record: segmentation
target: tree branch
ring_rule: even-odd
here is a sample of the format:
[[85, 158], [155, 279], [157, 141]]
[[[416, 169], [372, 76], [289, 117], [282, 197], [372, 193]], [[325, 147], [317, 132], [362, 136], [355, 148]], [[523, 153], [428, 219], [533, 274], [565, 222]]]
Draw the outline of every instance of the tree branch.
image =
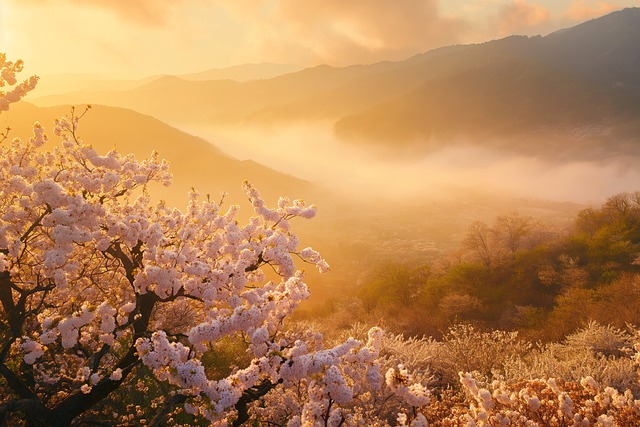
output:
[[11, 414], [15, 412], [21, 412], [25, 414], [26, 418], [30, 420], [33, 425], [49, 425], [50, 417], [51, 416], [50, 411], [43, 406], [40, 402], [34, 399], [21, 399], [19, 400], [10, 400], [0, 405], [0, 427], [6, 427], [8, 426], [7, 422]]
[[236, 427], [240, 426], [249, 420], [248, 407], [249, 404], [257, 400], [265, 395], [284, 380], [280, 379], [275, 383], [272, 383], [269, 379], [264, 379], [261, 383], [246, 390], [235, 405], [235, 409], [237, 410], [238, 416], [231, 426]]
[[137, 311], [139, 315], [133, 322], [134, 332], [129, 350], [120, 360], [115, 367], [122, 369], [122, 378], [117, 381], [111, 380], [107, 378], [101, 380], [86, 394], [77, 392], [68, 397], [52, 410], [56, 421], [60, 421], [60, 426], [66, 425], [79, 415], [109, 395], [112, 391], [116, 390], [125, 379], [128, 374], [140, 360], [135, 347], [136, 340], [147, 333], [148, 327], [155, 304], [160, 299], [153, 292], [141, 295], [137, 295], [136, 300]]
[[184, 403], [187, 399], [187, 395], [178, 394], [174, 394], [171, 398], [167, 400], [158, 414], [154, 417], [148, 427], [163, 427], [164, 425], [163, 421], [166, 416], [178, 405]]

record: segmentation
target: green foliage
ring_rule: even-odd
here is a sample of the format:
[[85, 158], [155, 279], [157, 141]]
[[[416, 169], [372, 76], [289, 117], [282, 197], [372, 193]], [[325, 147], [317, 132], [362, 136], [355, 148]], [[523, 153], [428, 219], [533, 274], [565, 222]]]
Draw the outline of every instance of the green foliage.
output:
[[362, 281], [357, 294], [370, 321], [384, 320], [386, 326], [397, 332], [442, 336], [451, 324], [469, 322], [488, 328], [518, 329], [544, 340], [558, 339], [574, 331], [590, 320], [621, 326], [627, 321], [637, 322], [640, 317], [632, 307], [640, 306], [638, 279], [640, 268], [634, 262], [640, 252], [640, 192], [613, 195], [599, 208], [585, 209], [577, 215], [574, 228], [563, 230], [549, 229], [529, 217], [514, 213], [498, 217], [493, 227], [477, 221], [471, 225], [458, 253], [428, 266], [405, 263], [388, 263], [380, 267]]
[[240, 366], [244, 363], [250, 362], [251, 358], [247, 354], [247, 340], [240, 334], [235, 335], [222, 338], [211, 345], [209, 351], [204, 354], [202, 358], [203, 364], [207, 371], [207, 375], [211, 378], [223, 378], [229, 375], [233, 371], [234, 367]]
[[395, 311], [402, 307], [406, 307], [412, 304], [419, 295], [422, 288], [429, 274], [429, 268], [425, 267], [408, 265], [396, 262], [390, 262], [385, 265], [380, 266], [374, 274], [372, 280], [368, 282], [366, 287], [359, 290], [358, 295], [364, 303], [365, 310], [370, 311], [376, 309], [380, 309], [385, 313]]

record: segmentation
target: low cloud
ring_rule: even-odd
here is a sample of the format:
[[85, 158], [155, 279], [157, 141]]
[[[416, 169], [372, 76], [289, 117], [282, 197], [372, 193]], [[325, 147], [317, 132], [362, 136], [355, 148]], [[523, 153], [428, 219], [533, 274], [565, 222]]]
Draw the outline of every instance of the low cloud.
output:
[[568, 9], [566, 14], [567, 18], [576, 21], [582, 21], [595, 18], [611, 12], [620, 8], [620, 7], [614, 4], [600, 1], [596, 2], [591, 1], [577, 0], [572, 3]]
[[356, 63], [369, 63], [384, 60], [397, 60], [434, 48], [459, 42], [462, 36], [469, 28], [469, 24], [460, 19], [444, 17], [440, 11], [438, 0], [404, 0], [400, 2], [385, 0], [309, 0], [284, 0], [276, 1], [263, 0], [254, 2], [239, 1], [227, 6], [239, 20], [252, 20], [252, 41], [257, 49], [281, 60], [290, 62], [323, 63], [340, 66]]
[[458, 190], [474, 191], [480, 194], [499, 194], [504, 196], [584, 203], [599, 203], [607, 197], [620, 192], [637, 190], [640, 174], [634, 167], [635, 159], [630, 157], [605, 160], [572, 160], [560, 161], [528, 156], [476, 144], [460, 142], [429, 153], [417, 154], [410, 159], [390, 156], [388, 152], [379, 152], [373, 147], [363, 147], [346, 144], [335, 137], [329, 127], [318, 125], [283, 126], [270, 130], [245, 128], [213, 129], [189, 129], [190, 133], [202, 136], [224, 151], [240, 159], [252, 159], [272, 168], [316, 183], [354, 199], [386, 198], [399, 201], [427, 197], [447, 196]]
[[[114, 14], [119, 18], [147, 26], [154, 27], [161, 27], [168, 23], [175, 9], [185, 4], [186, 0], [173, 0], [169, 1], [161, 0], [56, 0], [56, 3], [52, 0], [19, 0], [19, 3], [36, 5], [55, 4], [61, 8], [71, 5], [75, 7], [92, 7], [102, 9], [110, 12]], [[12, 0], [17, 3], [18, 0]]]
[[499, 12], [496, 21], [496, 26], [499, 30], [499, 36], [505, 36], [515, 34], [537, 34], [543, 32], [552, 20], [552, 14], [547, 8], [537, 3], [530, 3], [525, 0], [515, 0], [515, 1], [503, 7]]

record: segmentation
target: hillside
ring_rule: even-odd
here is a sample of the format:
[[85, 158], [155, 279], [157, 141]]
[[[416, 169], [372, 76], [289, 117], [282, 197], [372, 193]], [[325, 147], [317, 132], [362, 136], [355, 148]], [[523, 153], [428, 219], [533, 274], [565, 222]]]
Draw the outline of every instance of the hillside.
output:
[[122, 91], [134, 89], [162, 77], [163, 76], [150, 76], [142, 79], [126, 80], [116, 80], [108, 78], [104, 76], [87, 74], [59, 73], [57, 74], [48, 74], [40, 75], [40, 79], [36, 88], [30, 95], [30, 97], [43, 97], [54, 96], [61, 93], [66, 93], [81, 92], [86, 90], [99, 91]]
[[[243, 180], [250, 180], [270, 201], [282, 194], [289, 194], [294, 197], [310, 197], [314, 187], [309, 183], [275, 171], [251, 161], [240, 161], [225, 154], [203, 139], [195, 137], [168, 125], [152, 117], [122, 108], [109, 107], [96, 105], [81, 120], [79, 130], [80, 137], [96, 149], [105, 152], [114, 148], [124, 153], [133, 153], [138, 158], [148, 157], [154, 149], [163, 158], [169, 161], [174, 178], [173, 185], [167, 189], [159, 188], [154, 192], [161, 192], [161, 196], [171, 205], [181, 207], [185, 205], [188, 191], [194, 187], [202, 194], [208, 194], [217, 199], [222, 191], [229, 191], [233, 203], [246, 200], [241, 188]], [[30, 134], [31, 124], [37, 120], [52, 134], [53, 120], [71, 111], [69, 106], [41, 108], [22, 102], [13, 107], [2, 119], [11, 129], [11, 135], [23, 137]]]
[[580, 154], [580, 149], [586, 148], [596, 156], [601, 156], [604, 141], [616, 141], [615, 147], [605, 147], [604, 151], [624, 150], [627, 154], [637, 154], [637, 148], [627, 144], [635, 141], [639, 124], [636, 118], [640, 108], [640, 80], [636, 71], [640, 65], [640, 9], [626, 9], [586, 23], [542, 37], [512, 37], [459, 50], [436, 60], [441, 65], [457, 63], [456, 71], [431, 76], [420, 86], [392, 100], [342, 118], [336, 125], [337, 132], [344, 137], [388, 142], [394, 135], [403, 141], [428, 146], [435, 143], [442, 143], [452, 138], [500, 138], [503, 144], [505, 138], [520, 137], [523, 149], [533, 143], [532, 139], [552, 138], [550, 150], [573, 143], [572, 154]]
[[[129, 108], [149, 114], [171, 123], [203, 123], [234, 124], [250, 122], [259, 123], [278, 121], [284, 122], [301, 119], [312, 120], [326, 118], [335, 119], [353, 110], [353, 101], [361, 106], [371, 104], [361, 99], [362, 91], [355, 82], [366, 83], [371, 76], [395, 69], [403, 64], [386, 62], [369, 66], [356, 66], [337, 68], [323, 65], [265, 80], [257, 80], [240, 83], [229, 79], [198, 81], [172, 76], [162, 77], [130, 90], [80, 90], [61, 95], [32, 98], [33, 102], [44, 107], [66, 103], [76, 104], [90, 102]], [[354, 94], [351, 103], [339, 93], [345, 90]], [[335, 104], [343, 105], [338, 110], [334, 109]], [[401, 82], [400, 86], [405, 87], [407, 83]], [[371, 87], [380, 86], [375, 82]], [[380, 100], [379, 95], [374, 101]]]

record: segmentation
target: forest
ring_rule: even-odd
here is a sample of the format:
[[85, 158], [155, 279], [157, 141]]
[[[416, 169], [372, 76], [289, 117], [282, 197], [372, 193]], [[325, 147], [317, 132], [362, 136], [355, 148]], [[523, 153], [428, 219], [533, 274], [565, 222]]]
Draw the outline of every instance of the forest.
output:
[[601, 206], [582, 209], [571, 223], [560, 225], [546, 224], [530, 216], [514, 212], [496, 217], [492, 224], [476, 221], [470, 224], [458, 249], [426, 264], [396, 261], [371, 268], [366, 277], [352, 294], [348, 302], [330, 302], [316, 313], [335, 316], [337, 321], [347, 325], [355, 319], [367, 319], [371, 322], [381, 321], [395, 332], [415, 336], [441, 336], [452, 323], [471, 323], [484, 329], [518, 330], [532, 340], [552, 341], [561, 339], [592, 321], [621, 328], [638, 322], [640, 230], [640, 192], [613, 194]]

